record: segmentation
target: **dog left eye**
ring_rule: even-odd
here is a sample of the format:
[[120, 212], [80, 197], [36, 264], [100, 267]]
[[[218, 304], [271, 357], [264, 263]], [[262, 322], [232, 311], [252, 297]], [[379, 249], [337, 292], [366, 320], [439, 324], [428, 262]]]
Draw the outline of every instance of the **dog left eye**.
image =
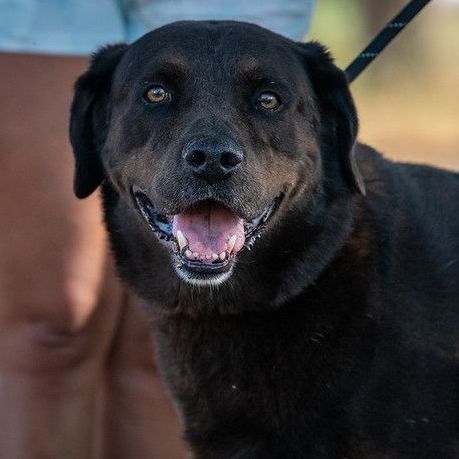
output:
[[281, 104], [280, 98], [274, 93], [270, 91], [266, 91], [261, 93], [258, 97], [257, 102], [262, 108], [272, 111], [278, 109]]
[[145, 98], [147, 102], [154, 103], [159, 103], [164, 101], [169, 97], [169, 93], [166, 89], [159, 85], [157, 85], [150, 87], [145, 93]]

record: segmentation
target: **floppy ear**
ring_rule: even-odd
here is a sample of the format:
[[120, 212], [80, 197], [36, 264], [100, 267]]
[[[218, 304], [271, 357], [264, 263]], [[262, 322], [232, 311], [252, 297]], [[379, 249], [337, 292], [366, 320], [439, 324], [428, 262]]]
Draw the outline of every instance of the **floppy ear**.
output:
[[338, 157], [342, 172], [351, 190], [358, 193], [365, 194], [365, 187], [355, 159], [354, 149], [358, 128], [358, 118], [351, 94], [348, 87], [348, 81], [345, 73], [336, 66], [326, 49], [320, 44], [316, 42], [300, 44], [304, 56], [306, 69], [315, 93], [316, 99], [320, 112], [321, 141], [323, 148], [333, 149]]
[[101, 49], [93, 55], [89, 69], [75, 82], [73, 103], [71, 107], [70, 128], [70, 139], [75, 158], [74, 191], [77, 198], [84, 198], [90, 195], [100, 184], [104, 178], [104, 170], [99, 157], [100, 151], [105, 141], [109, 120], [109, 95], [113, 73], [127, 47], [125, 44], [109, 45]]

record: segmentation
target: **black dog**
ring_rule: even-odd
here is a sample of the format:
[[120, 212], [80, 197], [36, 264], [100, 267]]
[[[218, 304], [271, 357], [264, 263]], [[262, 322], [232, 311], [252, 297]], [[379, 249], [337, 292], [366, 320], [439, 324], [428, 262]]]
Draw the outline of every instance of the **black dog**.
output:
[[196, 459], [384, 458], [459, 458], [459, 175], [426, 167], [391, 163], [366, 146], [354, 146], [358, 120], [345, 77], [321, 45], [296, 43], [253, 25], [234, 22], [180, 22], [153, 31], [133, 44], [106, 47], [96, 54], [88, 71], [78, 80], [72, 110], [71, 137], [76, 159], [75, 192], [80, 199], [92, 193], [102, 182], [106, 221], [121, 276], [148, 303], [154, 323], [163, 372], [182, 415], [187, 438]]

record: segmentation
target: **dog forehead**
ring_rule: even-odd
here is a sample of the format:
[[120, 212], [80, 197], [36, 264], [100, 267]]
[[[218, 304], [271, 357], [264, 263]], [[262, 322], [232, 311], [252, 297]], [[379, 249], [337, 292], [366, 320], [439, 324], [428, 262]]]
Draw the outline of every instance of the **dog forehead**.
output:
[[223, 46], [229, 50], [240, 50], [246, 47], [256, 47], [263, 49], [269, 44], [273, 45], [282, 43], [284, 45], [289, 42], [293, 43], [289, 39], [277, 34], [257, 25], [249, 23], [236, 21], [179, 21], [164, 26], [154, 30], [146, 34], [134, 43], [134, 45], [147, 46], [155, 46], [159, 47], [171, 45], [185, 49], [198, 51], [203, 45], [207, 52], [209, 47], [216, 48]]
[[180, 73], [201, 72], [204, 67], [208, 73], [226, 68], [241, 75], [247, 74], [254, 75], [265, 72], [274, 73], [286, 72], [291, 68], [288, 64], [297, 65], [294, 48], [296, 44], [288, 39], [253, 24], [231, 21], [182, 21], [159, 28], [145, 35], [131, 45], [124, 60], [124, 70], [137, 72], [148, 71], [157, 69]]

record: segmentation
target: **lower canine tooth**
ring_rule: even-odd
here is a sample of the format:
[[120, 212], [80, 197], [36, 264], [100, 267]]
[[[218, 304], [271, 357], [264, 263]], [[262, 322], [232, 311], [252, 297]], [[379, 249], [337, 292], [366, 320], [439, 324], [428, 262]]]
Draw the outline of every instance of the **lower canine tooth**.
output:
[[226, 256], [226, 252], [222, 252], [219, 254], [219, 258], [221, 261], [225, 260]]
[[185, 256], [189, 259], [192, 259], [193, 258], [193, 254], [188, 248], [185, 252]]
[[188, 241], [181, 231], [179, 230], [178, 230], [176, 235], [179, 247], [180, 247], [180, 250], [182, 250], [188, 245]]
[[234, 248], [235, 244], [237, 240], [237, 236], [235, 235], [234, 235], [228, 240], [227, 245], [227, 249], [228, 255], [230, 255]]

